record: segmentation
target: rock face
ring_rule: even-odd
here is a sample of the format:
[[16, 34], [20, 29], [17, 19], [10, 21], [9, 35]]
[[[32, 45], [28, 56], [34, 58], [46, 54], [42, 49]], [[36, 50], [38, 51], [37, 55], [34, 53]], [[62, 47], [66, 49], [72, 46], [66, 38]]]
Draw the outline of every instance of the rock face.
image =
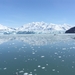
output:
[[71, 28], [64, 33], [75, 33], [75, 27], [73, 27]]

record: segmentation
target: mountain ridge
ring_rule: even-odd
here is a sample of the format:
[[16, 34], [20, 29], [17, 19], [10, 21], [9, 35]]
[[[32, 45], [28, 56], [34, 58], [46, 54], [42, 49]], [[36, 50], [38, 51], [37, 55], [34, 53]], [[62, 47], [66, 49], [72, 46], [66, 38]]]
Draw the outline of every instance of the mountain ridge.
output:
[[12, 32], [16, 34], [17, 32], [19, 35], [19, 31], [21, 34], [23, 31], [23, 34], [27, 32], [38, 33], [54, 33], [54, 31], [61, 32], [63, 31], [64, 32], [72, 27], [73, 27], [73, 26], [66, 24], [61, 24], [63, 25], [59, 24], [55, 24], [51, 23], [50, 24], [43, 22], [31, 22], [33, 23], [28, 23], [18, 28], [9, 28], [11, 27], [4, 26], [0, 24], [0, 31], [4, 32], [8, 33], [6, 32], [11, 33], [9, 32], [13, 33]]

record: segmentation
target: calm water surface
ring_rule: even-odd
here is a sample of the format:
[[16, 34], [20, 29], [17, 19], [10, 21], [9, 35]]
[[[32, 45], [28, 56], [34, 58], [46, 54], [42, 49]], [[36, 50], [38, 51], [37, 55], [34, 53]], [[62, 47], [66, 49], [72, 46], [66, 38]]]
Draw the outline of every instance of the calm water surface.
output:
[[75, 36], [74, 34], [70, 35], [70, 34], [57, 35], [43, 34], [38, 35], [32, 34], [34, 35], [27, 34], [29, 35], [4, 35], [0, 36], [0, 75], [75, 75]]

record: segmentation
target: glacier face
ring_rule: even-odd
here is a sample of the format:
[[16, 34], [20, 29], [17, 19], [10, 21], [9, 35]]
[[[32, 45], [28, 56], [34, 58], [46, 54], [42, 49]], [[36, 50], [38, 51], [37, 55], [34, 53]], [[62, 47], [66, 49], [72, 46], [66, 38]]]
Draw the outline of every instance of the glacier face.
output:
[[39, 32], [39, 34], [44, 33], [63, 33], [67, 30], [71, 28], [73, 26], [70, 26], [66, 24], [61, 25], [50, 23], [50, 24], [43, 22], [31, 22], [33, 23], [29, 23], [24, 25], [19, 28], [18, 28], [16, 32], [26, 32], [24, 31], [28, 32], [32, 32], [33, 34], [33, 32], [38, 34]]
[[51, 23], [50, 24], [43, 22], [31, 22], [33, 23], [29, 23], [22, 26], [18, 28], [11, 28], [4, 26], [0, 24], [0, 33], [7, 34], [35, 34], [48, 33], [63, 33], [67, 30], [71, 28], [72, 26], [65, 24], [62, 25], [58, 24], [60, 25]]

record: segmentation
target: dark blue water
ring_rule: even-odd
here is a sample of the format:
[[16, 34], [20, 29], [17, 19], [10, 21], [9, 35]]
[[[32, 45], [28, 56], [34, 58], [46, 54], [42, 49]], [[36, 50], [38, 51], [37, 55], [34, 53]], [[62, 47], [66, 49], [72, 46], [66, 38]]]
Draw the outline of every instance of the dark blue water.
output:
[[37, 35], [33, 34], [35, 35], [31, 35], [27, 34], [29, 35], [4, 35], [0, 36], [0, 75], [75, 75], [75, 36], [74, 34], [70, 35], [70, 34], [57, 35], [43, 34]]

